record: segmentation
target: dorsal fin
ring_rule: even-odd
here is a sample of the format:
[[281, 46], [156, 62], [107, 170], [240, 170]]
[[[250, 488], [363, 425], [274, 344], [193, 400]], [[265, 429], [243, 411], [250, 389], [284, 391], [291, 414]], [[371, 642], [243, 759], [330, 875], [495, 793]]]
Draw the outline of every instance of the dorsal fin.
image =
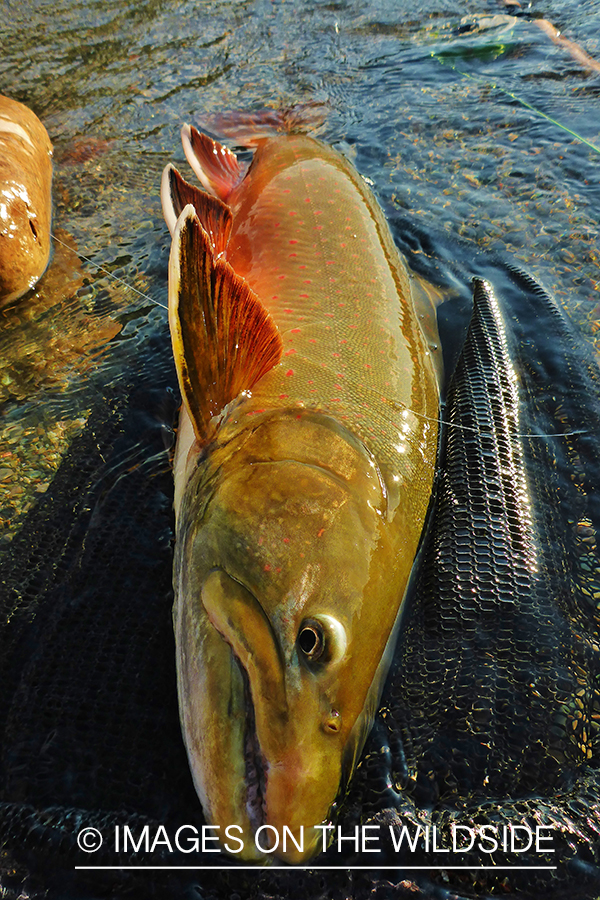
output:
[[161, 199], [164, 217], [171, 233], [173, 234], [177, 220], [185, 206], [190, 204], [194, 207], [202, 226], [207, 233], [211, 242], [214, 254], [218, 257], [225, 249], [228, 242], [232, 224], [232, 213], [228, 206], [216, 197], [200, 190], [185, 180], [174, 166], [170, 164], [164, 168], [161, 184]]
[[243, 179], [246, 169], [242, 166], [233, 152], [223, 145], [200, 132], [194, 126], [184, 125], [182, 129], [182, 141], [185, 154], [190, 166], [205, 188], [212, 194], [225, 201], [231, 192]]
[[237, 275], [224, 259], [214, 259], [209, 239], [192, 206], [187, 205], [178, 219], [173, 238], [169, 266], [169, 320], [174, 355], [181, 391], [198, 439], [202, 445], [210, 439], [213, 428], [211, 419], [244, 390], [250, 390], [259, 379], [279, 362], [283, 347], [281, 336], [268, 312], [243, 278]]

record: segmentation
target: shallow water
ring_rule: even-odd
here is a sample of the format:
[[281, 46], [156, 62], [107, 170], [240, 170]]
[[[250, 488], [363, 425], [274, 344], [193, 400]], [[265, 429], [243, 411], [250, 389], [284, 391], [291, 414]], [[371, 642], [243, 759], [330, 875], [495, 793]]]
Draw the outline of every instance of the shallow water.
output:
[[382, 204], [428, 235], [434, 249], [448, 237], [465, 241], [454, 251], [464, 284], [477, 265], [474, 250], [500, 251], [533, 273], [555, 296], [593, 343], [600, 320], [597, 287], [599, 268], [597, 236], [600, 75], [577, 62], [538, 27], [536, 18], [546, 18], [590, 55], [600, 59], [600, 4], [595, 0], [536, 0], [520, 9], [492, 0], [460, 6], [449, 0], [414, 3], [376, 2], [118, 2], [53, 4], [40, 1], [3, 4], [0, 28], [0, 91], [29, 104], [46, 124], [55, 148], [54, 229], [58, 239], [71, 243], [82, 260], [61, 258], [66, 250], [58, 243], [54, 266], [71, 267], [70, 277], [47, 277], [35, 292], [0, 314], [2, 441], [5, 455], [0, 462], [0, 527], [7, 539], [17, 531], [23, 514], [49, 482], [56, 463], [85, 420], [90, 404], [111, 384], [120, 383], [144, 353], [146, 342], [165, 330], [166, 269], [169, 244], [158, 197], [160, 173], [169, 159], [186, 170], [178, 134], [183, 121], [198, 123], [218, 112], [319, 100], [331, 109], [319, 135], [352, 156], [360, 172], [371, 180]]

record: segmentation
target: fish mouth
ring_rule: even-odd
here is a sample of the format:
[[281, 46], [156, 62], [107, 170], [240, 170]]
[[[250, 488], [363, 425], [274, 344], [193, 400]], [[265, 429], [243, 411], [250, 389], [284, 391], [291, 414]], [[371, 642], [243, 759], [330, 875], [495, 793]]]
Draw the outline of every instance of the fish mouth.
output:
[[246, 796], [246, 811], [249, 823], [254, 833], [267, 822], [266, 798], [268, 763], [262, 752], [256, 729], [255, 712], [248, 674], [240, 660], [233, 654], [236, 663], [241, 673], [244, 689], [244, 706], [246, 712], [244, 730], [244, 753]]

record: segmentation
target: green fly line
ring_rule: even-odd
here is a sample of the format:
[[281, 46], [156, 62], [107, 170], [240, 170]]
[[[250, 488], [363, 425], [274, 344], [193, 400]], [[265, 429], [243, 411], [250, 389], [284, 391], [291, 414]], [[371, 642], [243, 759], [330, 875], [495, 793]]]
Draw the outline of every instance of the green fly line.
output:
[[511, 91], [501, 86], [496, 83], [490, 82], [480, 76], [472, 75], [461, 70], [453, 63], [445, 60], [440, 56], [432, 52], [431, 57], [443, 66], [449, 66], [462, 77], [470, 79], [477, 82], [482, 82], [501, 93], [510, 97], [522, 106], [530, 110], [537, 115], [545, 119], [562, 130], [589, 147], [595, 152], [600, 154], [600, 148], [590, 141], [537, 108]]

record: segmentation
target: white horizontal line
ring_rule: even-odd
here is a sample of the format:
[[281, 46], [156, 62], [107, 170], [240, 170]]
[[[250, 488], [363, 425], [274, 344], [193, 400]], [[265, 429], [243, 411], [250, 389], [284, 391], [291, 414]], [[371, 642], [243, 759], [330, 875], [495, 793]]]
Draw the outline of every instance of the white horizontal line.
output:
[[222, 871], [233, 873], [237, 871], [252, 871], [266, 873], [275, 870], [284, 870], [292, 873], [296, 871], [306, 871], [323, 872], [340, 870], [345, 871], [413, 871], [417, 870], [434, 871], [467, 870], [493, 870], [500, 871], [531, 870], [556, 870], [557, 866], [493, 866], [474, 865], [452, 866], [407, 866], [403, 865], [387, 866], [345, 866], [341, 865], [333, 866], [258, 866], [254, 865], [238, 866], [146, 866], [124, 865], [103, 866], [97, 865], [75, 866], [75, 870], [143, 870], [147, 871], [162, 870]]

